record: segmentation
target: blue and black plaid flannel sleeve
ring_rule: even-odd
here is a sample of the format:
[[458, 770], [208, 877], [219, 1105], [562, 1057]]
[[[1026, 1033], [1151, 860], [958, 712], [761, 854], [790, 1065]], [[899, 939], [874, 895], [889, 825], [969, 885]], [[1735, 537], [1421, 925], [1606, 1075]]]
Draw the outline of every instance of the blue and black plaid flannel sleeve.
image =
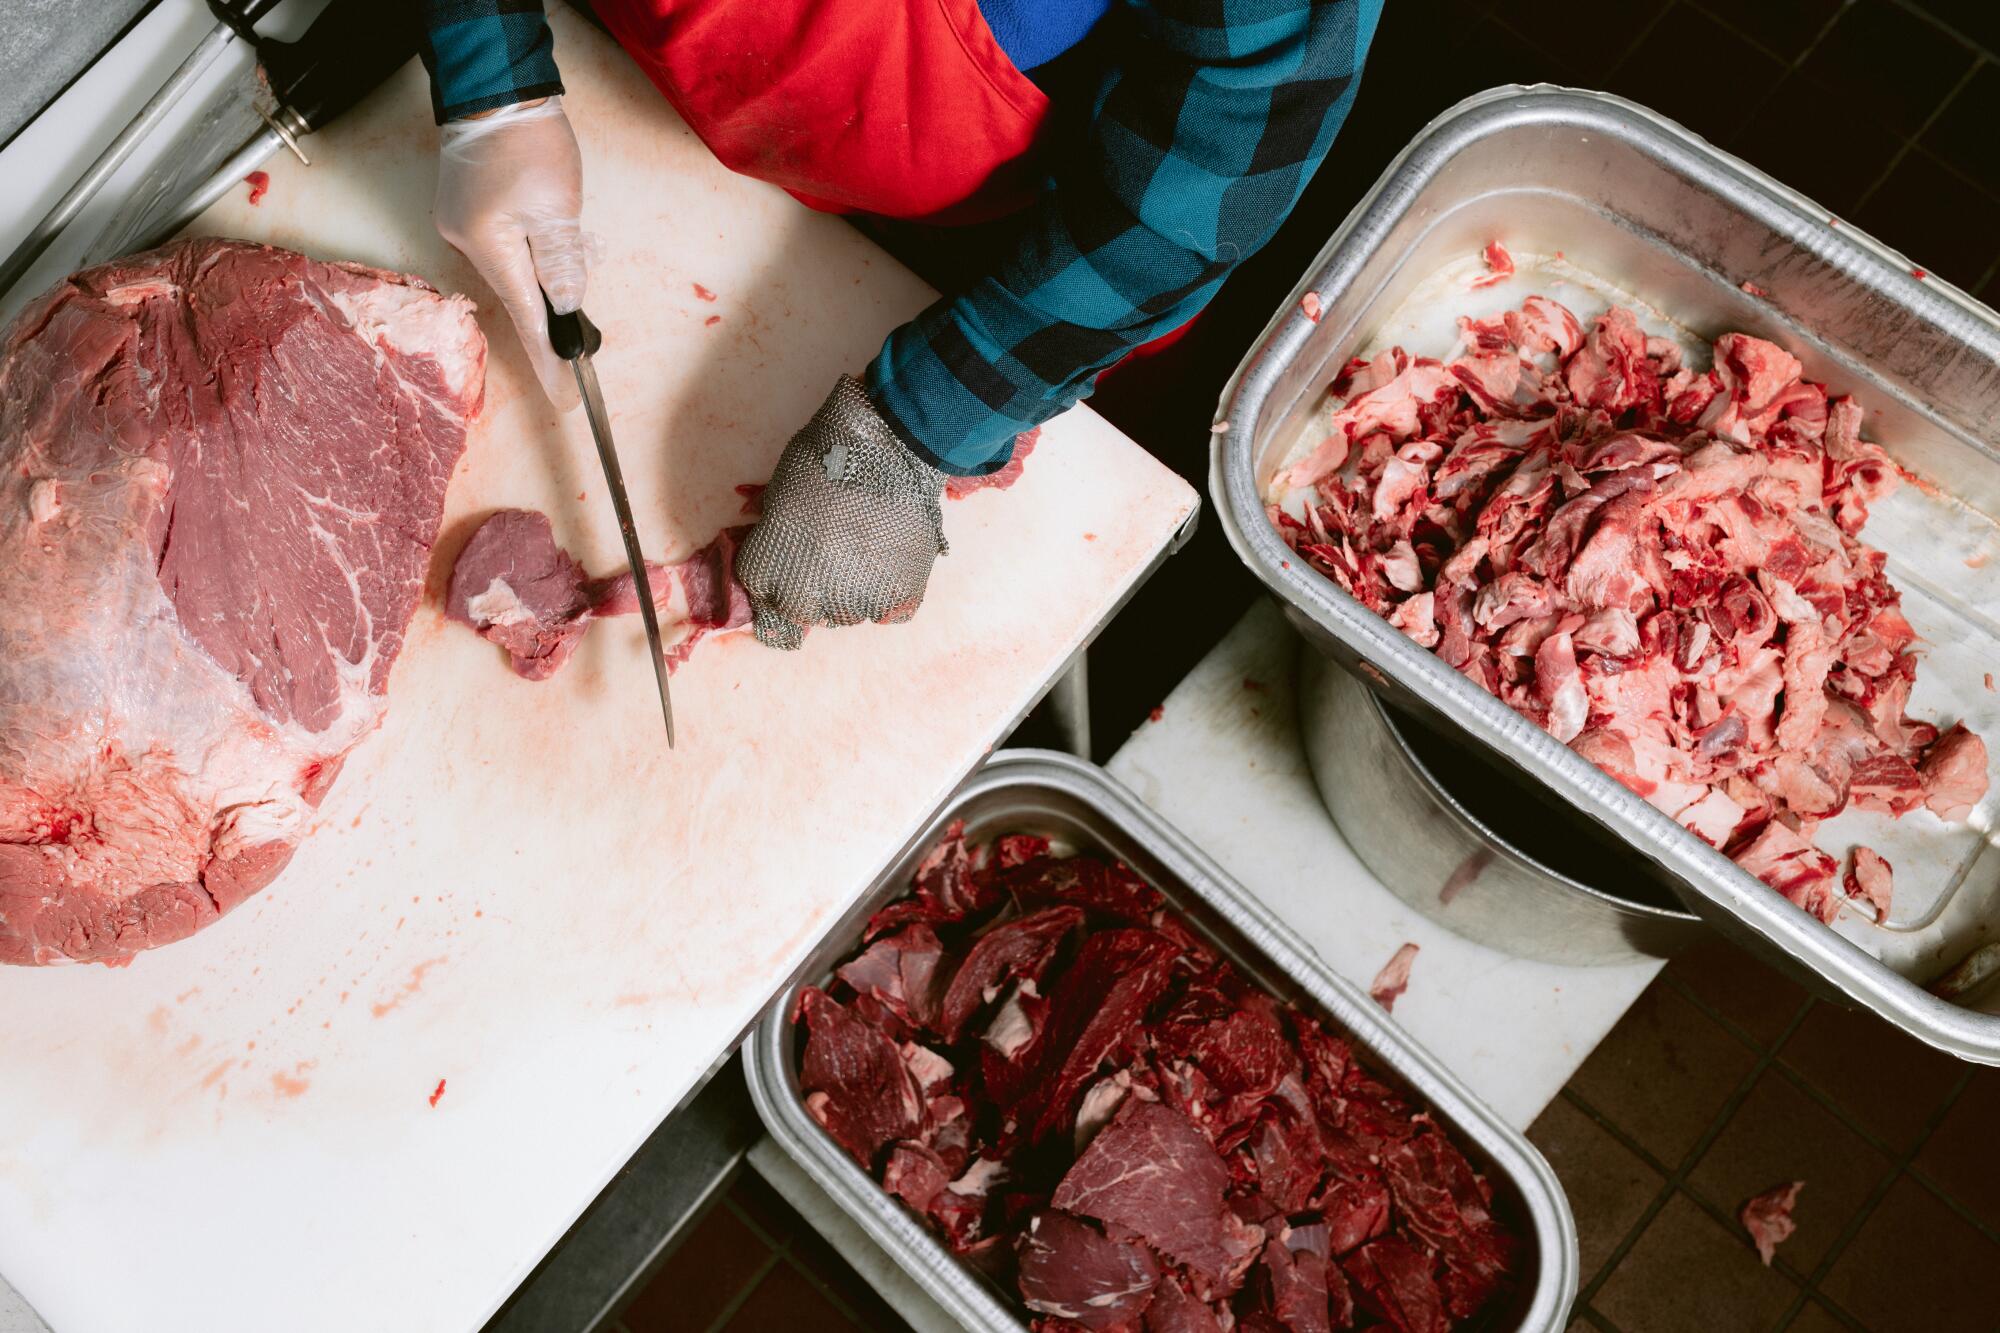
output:
[[1131, 350], [1187, 322], [1209, 301], [1233, 266], [1265, 244], [1295, 204], [1349, 112], [1384, 0], [1135, 0], [1106, 21], [1123, 26], [1093, 37], [1121, 55], [1100, 84], [1086, 139], [1059, 162], [1009, 259], [971, 290], [938, 303], [890, 334], [867, 374], [871, 398], [904, 437], [948, 473], [983, 474], [1005, 464], [1014, 436], [1069, 407], [1086, 394], [1094, 377]]
[[553, 56], [553, 40], [545, 19], [542, 0], [418, 0], [424, 36], [419, 52], [431, 76], [434, 113], [438, 123], [564, 91]]

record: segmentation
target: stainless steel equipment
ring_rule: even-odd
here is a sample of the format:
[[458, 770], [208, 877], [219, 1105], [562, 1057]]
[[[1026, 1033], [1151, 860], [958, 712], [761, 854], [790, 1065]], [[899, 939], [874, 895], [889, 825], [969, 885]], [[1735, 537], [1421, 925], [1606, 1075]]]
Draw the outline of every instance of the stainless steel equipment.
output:
[[[1615, 964], [1650, 956], [1664, 957], [1707, 931], [1697, 917], [1678, 905], [1658, 868], [1608, 838], [1576, 848], [1582, 855], [1562, 858], [1559, 842], [1537, 856], [1499, 830], [1532, 829], [1538, 818], [1557, 824], [1556, 840], [1578, 838], [1577, 817], [1538, 810], [1522, 784], [1497, 783], [1474, 751], [1453, 752], [1409, 722], [1396, 718], [1376, 695], [1309, 646], [1301, 653], [1298, 704], [1303, 743], [1316, 785], [1342, 835], [1371, 872], [1411, 907], [1465, 937], [1518, 956], [1572, 965]], [[1504, 821], [1481, 809], [1481, 795], [1504, 798], [1511, 788], [1518, 818]]]
[[542, 297], [552, 345], [557, 354], [571, 364], [595, 443], [634, 584], [661, 707], [669, 749], [676, 744], [668, 674], [650, 582], [593, 359], [603, 340], [600, 332], [581, 310], [558, 315], [544, 293]]
[[[1965, 577], [2000, 540], [2000, 317], [1780, 184], [1651, 112], [1610, 96], [1549, 87], [1495, 89], [1456, 106], [1419, 134], [1343, 224], [1245, 358], [1219, 406], [1210, 485], [1231, 543], [1311, 642], [1405, 708], [1425, 713], [1537, 780], [1669, 872], [1685, 903], [1718, 929], [1929, 1043], [1973, 1061], [2000, 1063], [2000, 996], [1976, 1010], [1929, 993], [1920, 985], [1966, 957], [2000, 914], [2000, 858], [1989, 847], [2000, 793], [1898, 874], [1898, 894], [1922, 910], [1888, 930], [1847, 924], [1867, 949], [1807, 916], [1534, 725], [1445, 666], [1303, 564], [1293, 560], [1264, 513], [1264, 484], [1303, 431], [1336, 366], [1371, 343], [1385, 318], [1438, 270], [1499, 237], [1518, 253], [1562, 251], [1573, 267], [1608, 278], [1703, 335], [1737, 328], [1782, 342], [1802, 359], [1808, 376], [1859, 396], [1871, 410], [1866, 429], [1908, 468], [1949, 488], [1949, 499], [1912, 494], [1918, 521], [1870, 539], [1892, 552], [1891, 576], [1938, 619], [1926, 675], [1959, 713], [1990, 721], [1994, 707], [1974, 664], [2000, 659], [2000, 622], [1991, 580]], [[1318, 292], [1322, 318], [1311, 323], [1297, 309], [1303, 292]]]
[[[1348, 1032], [1380, 1071], [1430, 1107], [1494, 1187], [1494, 1206], [1522, 1238], [1520, 1285], [1510, 1302], [1478, 1325], [1483, 1329], [1561, 1330], [1577, 1287], [1579, 1262], [1574, 1225], [1566, 1199], [1550, 1167], [1520, 1133], [1506, 1126], [1452, 1074], [1393, 1024], [1362, 990], [1332, 973], [1303, 943], [1205, 856], [1099, 768], [1051, 751], [1002, 751], [967, 780], [802, 967], [803, 979], [821, 984], [852, 950], [869, 915], [908, 890], [916, 864], [953, 819], [963, 819], [971, 837], [1014, 831], [1043, 833], [1072, 848], [1120, 857], [1152, 882], [1197, 932], [1272, 993], [1321, 1014]], [[801, 980], [780, 993], [744, 1045], [745, 1063], [753, 1099], [771, 1135], [962, 1326], [985, 1333], [1024, 1333], [1017, 1304], [953, 1257], [920, 1221], [873, 1182], [806, 1113], [798, 1081], [797, 1036], [791, 1017]]]

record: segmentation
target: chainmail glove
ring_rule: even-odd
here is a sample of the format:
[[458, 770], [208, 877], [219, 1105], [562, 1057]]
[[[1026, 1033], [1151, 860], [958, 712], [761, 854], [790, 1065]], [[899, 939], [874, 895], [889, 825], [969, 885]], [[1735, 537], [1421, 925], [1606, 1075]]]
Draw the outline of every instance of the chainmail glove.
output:
[[945, 476], [917, 457], [875, 410], [858, 380], [844, 375], [811, 420], [788, 444], [762, 497], [763, 516], [743, 543], [734, 566], [752, 605], [754, 633], [766, 647], [798, 649], [807, 626], [906, 621], [920, 605], [935, 558], [947, 549], [942, 531], [941, 498]]

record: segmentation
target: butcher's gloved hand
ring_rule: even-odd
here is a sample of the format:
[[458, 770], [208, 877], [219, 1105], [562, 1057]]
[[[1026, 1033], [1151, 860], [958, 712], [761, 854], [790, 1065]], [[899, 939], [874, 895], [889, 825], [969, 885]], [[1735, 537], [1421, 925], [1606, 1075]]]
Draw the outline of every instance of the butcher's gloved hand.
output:
[[860, 382], [844, 375], [812, 419], [788, 444], [762, 497], [762, 518], [742, 544], [735, 570], [751, 601], [756, 637], [769, 648], [796, 649], [807, 626], [907, 621], [920, 605], [935, 558], [946, 550], [940, 514], [944, 475], [913, 454], [872, 406]]
[[559, 314], [574, 311], [582, 305], [586, 279], [586, 243], [581, 229], [582, 167], [578, 142], [557, 96], [532, 104], [522, 104], [444, 124], [435, 212], [439, 232], [471, 262], [506, 306], [546, 394], [561, 411], [573, 408], [580, 399], [569, 368], [550, 346], [541, 292]]

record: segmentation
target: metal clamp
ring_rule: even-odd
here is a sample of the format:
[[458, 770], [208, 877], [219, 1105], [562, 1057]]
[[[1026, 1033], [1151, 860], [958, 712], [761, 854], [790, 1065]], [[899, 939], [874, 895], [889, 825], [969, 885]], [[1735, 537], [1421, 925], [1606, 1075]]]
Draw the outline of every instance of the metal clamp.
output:
[[304, 166], [311, 166], [310, 160], [300, 146], [298, 140], [310, 131], [302, 117], [289, 106], [280, 106], [271, 112], [258, 105], [256, 111], [262, 120]]

